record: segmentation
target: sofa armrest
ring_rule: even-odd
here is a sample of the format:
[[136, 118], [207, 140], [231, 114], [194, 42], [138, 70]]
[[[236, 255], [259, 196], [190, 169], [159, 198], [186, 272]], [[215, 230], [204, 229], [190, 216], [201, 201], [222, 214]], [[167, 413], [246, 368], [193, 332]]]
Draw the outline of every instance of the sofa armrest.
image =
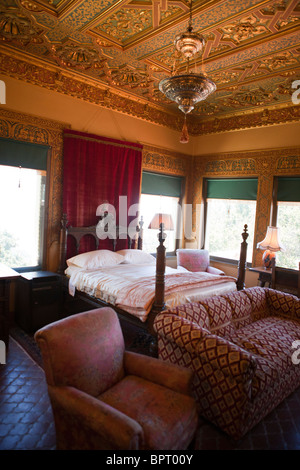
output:
[[224, 271], [221, 270], [217, 268], [212, 266], [208, 266], [207, 271], [209, 273], [219, 275], [225, 275]]
[[[63, 421], [70, 419], [70, 423], [65, 422], [65, 433], [71, 432], [71, 426], [75, 433], [79, 430], [78, 434], [82, 433], [83, 429], [87, 429], [89, 433], [93, 434], [99, 442], [99, 448], [103, 449], [134, 450], [139, 449], [139, 445], [143, 440], [144, 433], [142, 427], [136, 421], [98, 399], [72, 387], [66, 386], [48, 386], [48, 391], [51, 401], [53, 407], [54, 415], [57, 413], [63, 415]], [[56, 433], [59, 434], [59, 428]], [[78, 426], [78, 429], [73, 429]]]
[[140, 377], [178, 392], [187, 395], [191, 395], [191, 388], [193, 377], [193, 372], [190, 370], [176, 365], [167, 363], [155, 358], [127, 351], [125, 351], [124, 360], [124, 366], [126, 373]]
[[268, 304], [271, 314], [278, 316], [284, 316], [288, 318], [295, 318], [300, 319], [300, 299], [294, 295], [268, 288], [267, 291], [267, 298]]
[[204, 338], [202, 342], [198, 344], [196, 352], [201, 359], [201, 363], [209, 363], [212, 368], [222, 370], [225, 375], [229, 375], [233, 377], [238, 381], [241, 380], [243, 381], [252, 379], [257, 366], [256, 360], [253, 354], [231, 342], [219, 336], [212, 334]]
[[252, 354], [222, 337], [212, 334], [206, 329], [201, 327], [196, 324], [185, 319], [174, 315], [164, 313], [157, 316], [154, 322], [154, 328], [158, 335], [163, 337], [200, 358], [202, 364], [208, 364], [215, 370], [221, 370], [225, 375], [229, 375], [240, 381], [248, 381], [253, 377], [256, 367], [256, 359]]

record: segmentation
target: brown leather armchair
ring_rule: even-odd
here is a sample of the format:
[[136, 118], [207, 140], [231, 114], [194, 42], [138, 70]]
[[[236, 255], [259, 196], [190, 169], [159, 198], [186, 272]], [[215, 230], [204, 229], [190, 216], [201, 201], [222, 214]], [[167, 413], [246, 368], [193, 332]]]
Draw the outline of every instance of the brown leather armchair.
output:
[[48, 325], [35, 333], [35, 338], [41, 350], [48, 389], [54, 416], [58, 449], [74, 449], [135, 450], [139, 449], [156, 450], [182, 450], [187, 448], [193, 440], [198, 421], [195, 401], [190, 394], [192, 375], [191, 371], [147, 356], [125, 351], [124, 340], [118, 317], [113, 309], [106, 307], [78, 314]]

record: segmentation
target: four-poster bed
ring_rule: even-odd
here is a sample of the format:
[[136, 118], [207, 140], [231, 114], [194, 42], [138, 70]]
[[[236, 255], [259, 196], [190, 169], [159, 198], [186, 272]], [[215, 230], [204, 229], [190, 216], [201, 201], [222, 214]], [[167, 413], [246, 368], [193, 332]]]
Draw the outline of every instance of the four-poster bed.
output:
[[[198, 300], [202, 298], [244, 288], [247, 244], [246, 240], [248, 236], [246, 224], [243, 233], [237, 279], [227, 276], [214, 275], [205, 273], [195, 273], [169, 268], [166, 264], [163, 230], [163, 226], [158, 234], [159, 244], [157, 250], [156, 259], [142, 251], [143, 235], [143, 222], [141, 221], [137, 227], [135, 237], [128, 238], [128, 250], [117, 251], [117, 239], [111, 239], [112, 252], [119, 256], [126, 255], [126, 261], [113, 261], [113, 265], [103, 266], [95, 270], [96, 265], [77, 265], [78, 253], [81, 239], [88, 235], [95, 239], [95, 250], [92, 255], [107, 255], [106, 250], [101, 250], [101, 242], [97, 234], [97, 225], [88, 227], [70, 227], [65, 214], [62, 220], [60, 244], [60, 259], [59, 272], [63, 275], [64, 285], [70, 294], [73, 288], [73, 297], [95, 307], [111, 305], [120, 317], [153, 334], [152, 326], [155, 316], [167, 307]], [[129, 252], [135, 255], [139, 254], [134, 250], [140, 250], [139, 255], [148, 255], [151, 262], [132, 264], [127, 261]], [[67, 237], [72, 237], [76, 243], [76, 255], [67, 260]], [[116, 227], [117, 236], [121, 235], [120, 228]]]

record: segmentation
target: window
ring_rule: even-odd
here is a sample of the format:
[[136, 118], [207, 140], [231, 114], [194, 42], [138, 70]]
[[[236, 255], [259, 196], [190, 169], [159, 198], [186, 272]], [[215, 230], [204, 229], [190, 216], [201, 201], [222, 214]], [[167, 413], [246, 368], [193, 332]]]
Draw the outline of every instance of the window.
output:
[[47, 147], [0, 139], [0, 197], [1, 201], [0, 210], [0, 262], [16, 269], [40, 269], [42, 265], [44, 238], [45, 216], [45, 199], [46, 187]]
[[237, 261], [240, 255], [240, 247], [242, 240], [241, 236], [245, 224], [247, 224], [249, 236], [247, 240], [248, 245], [247, 254], [247, 262], [251, 264], [252, 258], [256, 208], [257, 183], [257, 179], [206, 179], [204, 185], [205, 207], [205, 240], [204, 247], [209, 250], [210, 256], [221, 259]]
[[298, 269], [300, 258], [300, 177], [279, 177], [275, 179], [274, 197], [275, 199], [274, 210], [274, 225], [279, 228], [279, 234], [282, 245], [285, 247], [285, 251], [276, 253], [276, 264], [279, 266], [292, 269]]
[[179, 217], [180, 211], [182, 184], [182, 178], [148, 172], [143, 172], [140, 206], [140, 213], [144, 221], [143, 246], [143, 250], [150, 253], [155, 253], [158, 245], [158, 230], [148, 228], [151, 221], [156, 213], [166, 213], [171, 215], [174, 227], [173, 231], [166, 231], [167, 236], [164, 243], [167, 253], [174, 253], [176, 249], [176, 242], [179, 237], [181, 218]]

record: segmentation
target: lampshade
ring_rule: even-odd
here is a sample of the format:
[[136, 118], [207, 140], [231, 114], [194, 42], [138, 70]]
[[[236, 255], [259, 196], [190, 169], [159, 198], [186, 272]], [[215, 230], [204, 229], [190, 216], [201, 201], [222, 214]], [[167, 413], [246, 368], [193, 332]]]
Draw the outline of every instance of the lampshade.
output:
[[161, 229], [160, 225], [164, 223], [164, 229], [167, 230], [174, 230], [174, 227], [172, 218], [170, 214], [164, 213], [156, 213], [152, 219], [148, 227], [150, 229]]
[[261, 249], [262, 250], [268, 250], [272, 252], [285, 251], [285, 247], [281, 244], [279, 236], [279, 231], [278, 227], [274, 227], [270, 226], [267, 228], [267, 232], [265, 237], [262, 241], [257, 244], [257, 248]]
[[262, 258], [263, 262], [265, 268], [271, 268], [272, 264], [272, 260], [275, 259], [275, 253], [279, 251], [285, 251], [284, 247], [281, 243], [279, 236], [279, 231], [278, 227], [269, 226], [265, 237], [262, 241], [257, 244], [257, 248], [262, 249], [260, 250], [265, 250]]

